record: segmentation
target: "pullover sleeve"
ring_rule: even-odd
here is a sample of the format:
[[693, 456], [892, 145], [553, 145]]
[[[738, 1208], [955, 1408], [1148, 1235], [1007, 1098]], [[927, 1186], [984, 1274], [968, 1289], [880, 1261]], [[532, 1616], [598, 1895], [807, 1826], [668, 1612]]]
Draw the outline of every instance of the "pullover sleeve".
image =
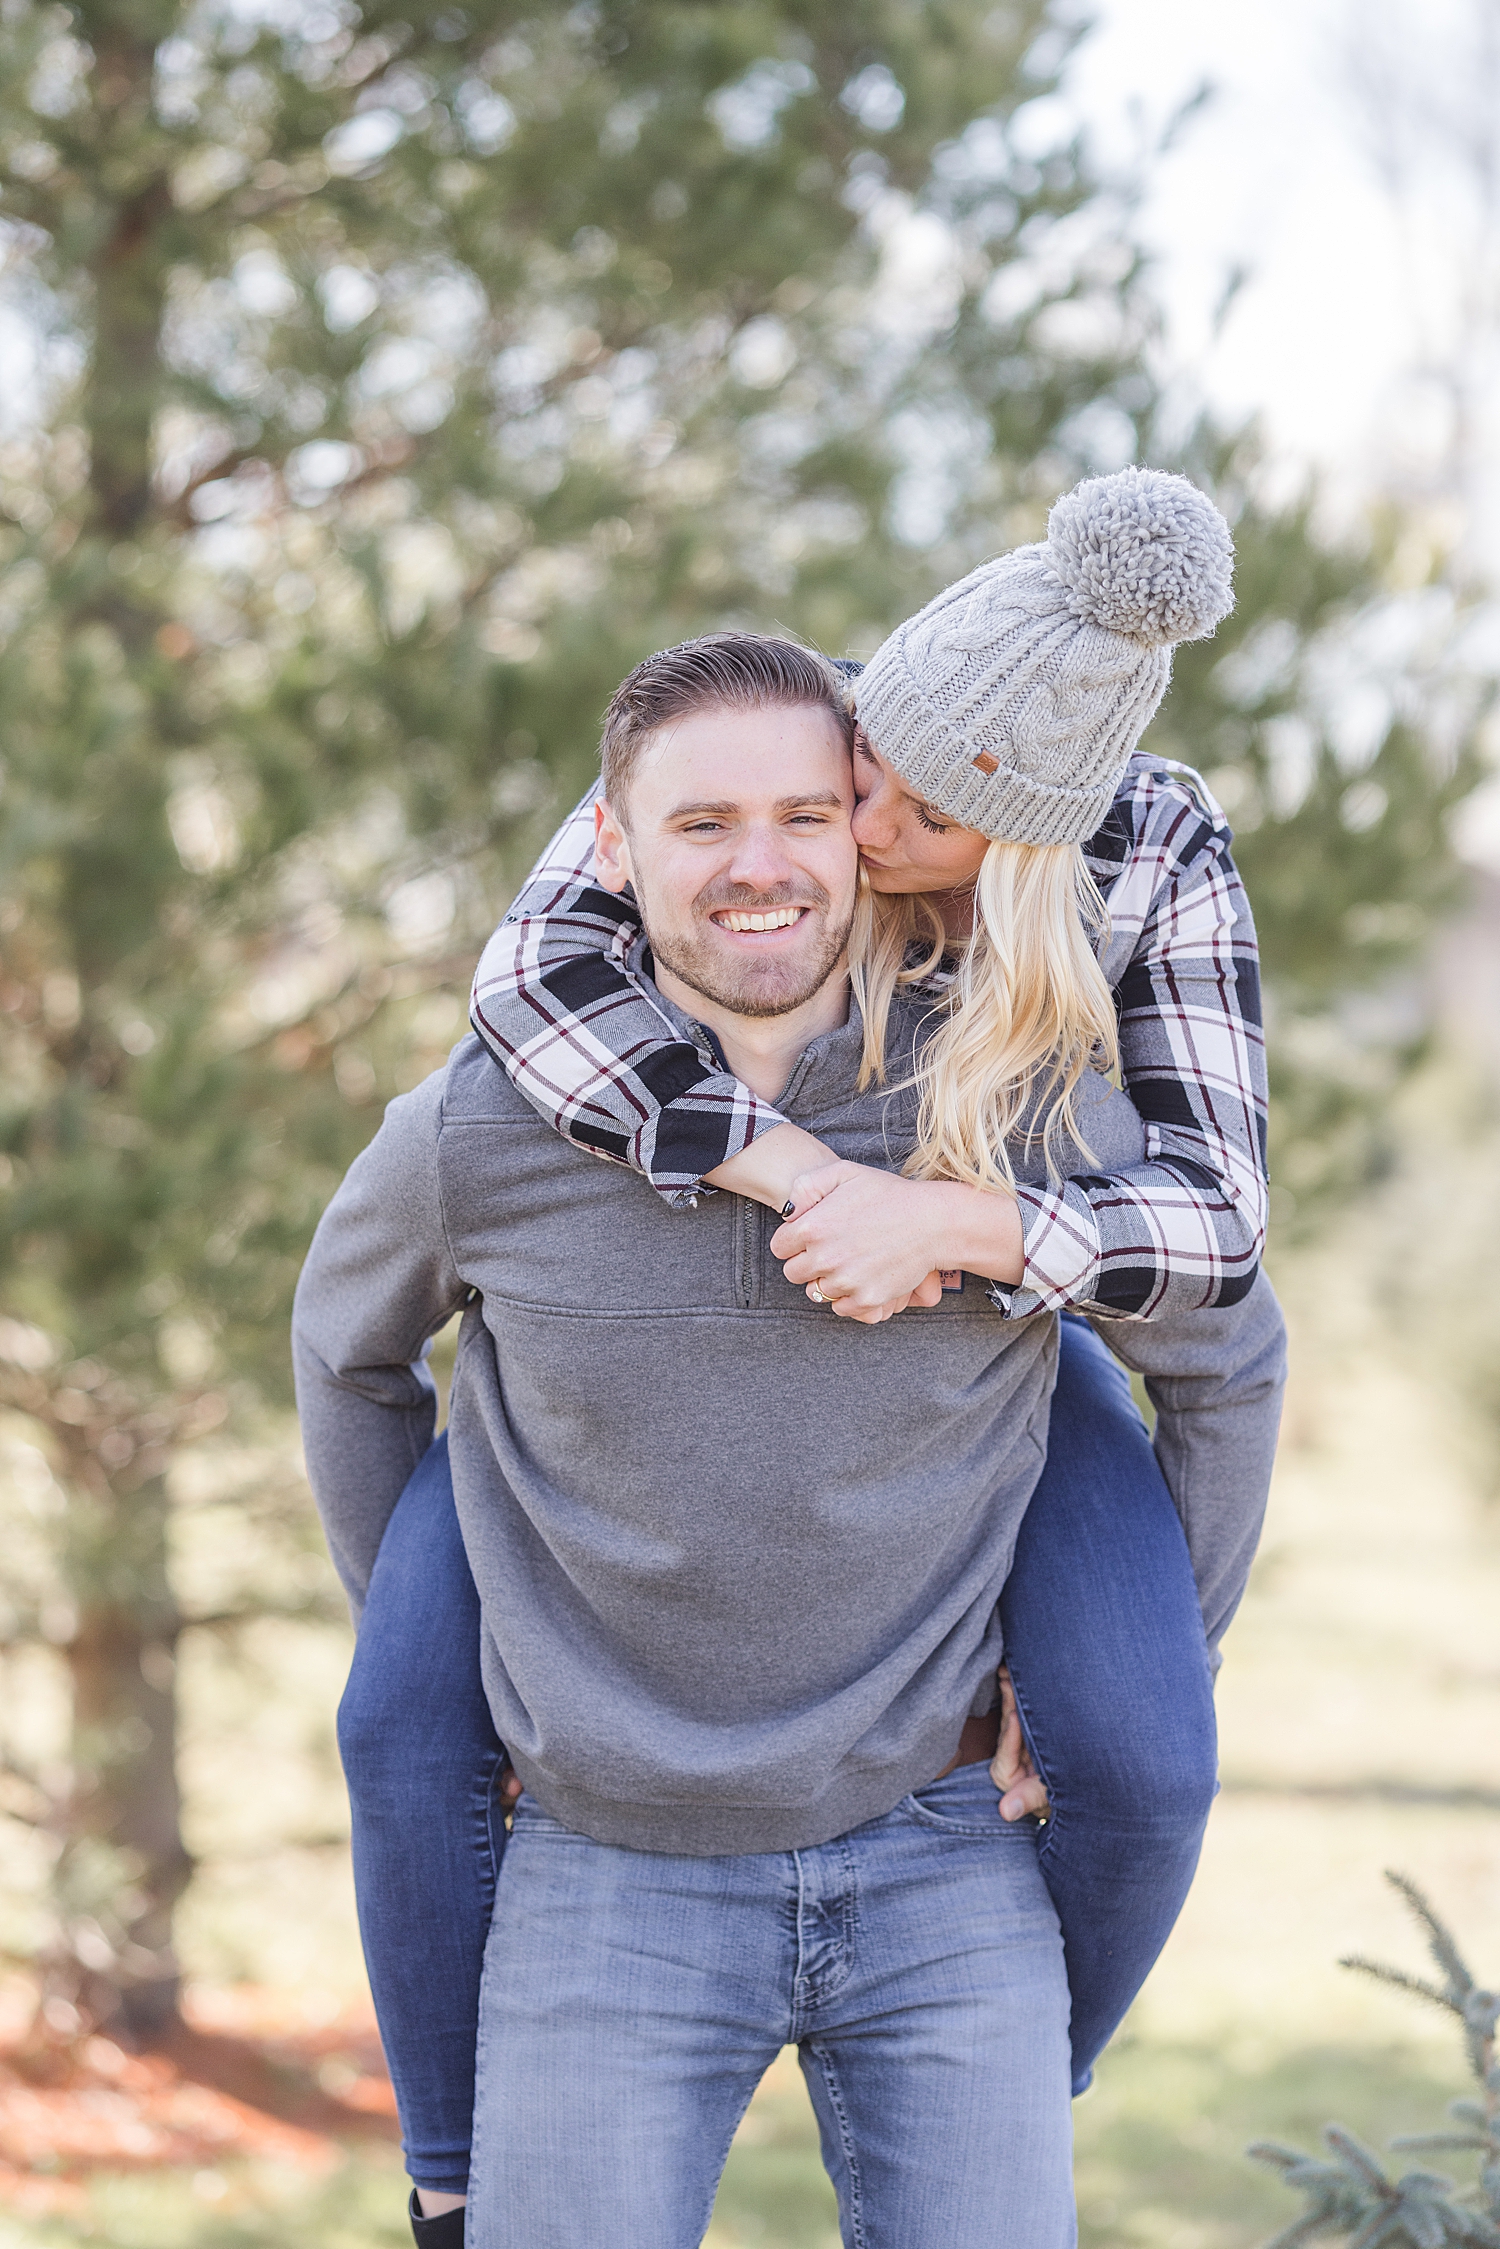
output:
[[1286, 1371], [1286, 1339], [1282, 1313], [1270, 1283], [1262, 1270], [1245, 1296], [1233, 1304], [1149, 1322], [1093, 1318], [1094, 1329], [1125, 1366], [1142, 1375], [1157, 1416], [1153, 1446], [1185, 1530], [1214, 1668], [1220, 1663], [1219, 1643], [1241, 1600], [1261, 1532], [1276, 1449]]
[[1127, 773], [1109, 820], [1088, 848], [1111, 918], [1105, 968], [1115, 989], [1123, 1082], [1145, 1128], [1145, 1161], [1108, 1175], [1080, 1174], [1051, 1187], [1020, 1189], [1026, 1265], [1020, 1286], [996, 1298], [1013, 1316], [1068, 1308], [1115, 1318], [1153, 1319], [1237, 1303], [1254, 1285], [1267, 1224], [1266, 1077], [1257, 943], [1249, 903], [1230, 854], [1231, 831], [1201, 780], [1186, 768], [1137, 759]]
[[291, 1334], [297, 1397], [307, 1471], [338, 1573], [358, 1618], [385, 1526], [409, 1477], [433, 1441], [437, 1397], [425, 1360], [431, 1337], [472, 1294], [454, 1268], [440, 1206], [436, 1161], [443, 1075], [439, 1073], [390, 1105], [377, 1137], [353, 1164], [319, 1224], [296, 1290]]
[[626, 962], [641, 925], [633, 895], [608, 893], [593, 881], [595, 786], [554, 836], [480, 960], [470, 999], [473, 1030], [543, 1119], [576, 1144], [639, 1171], [673, 1208], [691, 1208], [705, 1188], [702, 1177], [784, 1120], [780, 1112], [727, 1072], [711, 1053], [685, 1041]]

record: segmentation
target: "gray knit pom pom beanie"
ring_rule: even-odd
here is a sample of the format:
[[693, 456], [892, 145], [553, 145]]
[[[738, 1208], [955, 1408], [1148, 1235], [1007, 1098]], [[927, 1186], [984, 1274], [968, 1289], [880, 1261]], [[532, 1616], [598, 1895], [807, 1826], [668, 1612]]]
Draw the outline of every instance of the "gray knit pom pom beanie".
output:
[[857, 714], [869, 737], [916, 794], [955, 821], [989, 836], [1039, 844], [1082, 842], [1102, 824], [1129, 757], [1161, 702], [1170, 678], [1170, 646], [1208, 636], [1231, 608], [1232, 542], [1221, 512], [1183, 476], [1133, 468], [1081, 483], [1053, 506], [1045, 543], [1024, 546], [980, 566], [895, 630], [873, 656], [856, 684]]

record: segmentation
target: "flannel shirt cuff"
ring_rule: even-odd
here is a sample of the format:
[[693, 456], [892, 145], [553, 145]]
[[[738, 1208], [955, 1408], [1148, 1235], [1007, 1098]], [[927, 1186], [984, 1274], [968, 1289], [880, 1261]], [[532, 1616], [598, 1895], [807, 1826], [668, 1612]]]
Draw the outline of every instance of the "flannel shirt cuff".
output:
[[685, 1182], [676, 1178], [659, 1178], [654, 1176], [640, 1153], [638, 1138], [631, 1157], [618, 1156], [584, 1142], [575, 1142], [601, 1161], [636, 1172], [670, 1209], [679, 1212], [696, 1210], [701, 1198], [715, 1194], [718, 1190], [702, 1180]]
[[[690, 1096], [654, 1114], [632, 1138], [627, 1156], [610, 1158], [637, 1170], [668, 1206], [677, 1211], [696, 1209], [700, 1199], [721, 1191], [702, 1176], [743, 1152], [761, 1137], [787, 1121], [779, 1111], [741, 1086], [731, 1110], [719, 1105], [696, 1106]], [[706, 1068], [713, 1068], [721, 1058], [699, 1051]]]
[[1082, 1210], [1068, 1201], [1065, 1190], [1045, 1192], [1022, 1187], [1016, 1195], [1022, 1223], [1025, 1261], [1021, 1283], [1011, 1286], [996, 1282], [989, 1289], [990, 1300], [1004, 1316], [1016, 1320], [1046, 1311], [1063, 1311], [1092, 1298], [1102, 1264], [1101, 1244], [1086, 1201]]
[[[697, 1210], [700, 1196], [721, 1192], [703, 1177], [742, 1153], [764, 1134], [787, 1122], [781, 1113], [746, 1086], [734, 1084], [732, 1101], [688, 1092], [657, 1110], [633, 1134], [622, 1158], [657, 1192], [669, 1210]], [[696, 1055], [707, 1073], [722, 1071], [725, 1059], [700, 1045]]]

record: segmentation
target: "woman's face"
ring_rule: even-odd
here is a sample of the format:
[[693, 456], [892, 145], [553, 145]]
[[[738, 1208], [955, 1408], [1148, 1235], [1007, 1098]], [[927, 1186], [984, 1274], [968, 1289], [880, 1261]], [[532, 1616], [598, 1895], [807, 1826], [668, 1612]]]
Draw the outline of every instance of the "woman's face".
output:
[[857, 725], [854, 742], [854, 778], [857, 801], [851, 827], [873, 890], [889, 893], [942, 893], [972, 885], [989, 846], [986, 836], [956, 824], [915, 797]]

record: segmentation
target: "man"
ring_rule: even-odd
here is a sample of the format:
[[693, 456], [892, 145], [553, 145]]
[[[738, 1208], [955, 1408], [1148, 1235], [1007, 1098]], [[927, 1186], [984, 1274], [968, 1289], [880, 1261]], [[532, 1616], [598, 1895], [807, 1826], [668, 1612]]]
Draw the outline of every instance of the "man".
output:
[[[1007, 1322], [988, 1302], [982, 1241], [954, 1245], [964, 1288], [882, 1328], [832, 1319], [780, 1272], [758, 1207], [721, 1195], [684, 1226], [635, 1180], [549, 1132], [472, 1038], [389, 1116], [326, 1214], [299, 1295], [296, 1343], [308, 1463], [343, 1578], [358, 1598], [398, 1491], [432, 1433], [431, 1389], [416, 1370], [427, 1336], [464, 1307], [449, 1433], [457, 1504], [482, 1609], [484, 1678], [498, 1731], [526, 1788], [504, 1867], [481, 2010], [474, 2160], [465, 2238], [480, 2249], [682, 2244], [702, 2238], [726, 2148], [749, 2092], [783, 2043], [800, 2041], [849, 2237], [914, 2249], [1071, 2243], [1068, 1998], [1056, 1917], [1038, 1871], [1033, 1823], [1003, 1824], [974, 1794], [995, 1743], [991, 1684], [999, 1655], [995, 1606], [1041, 1461], [1057, 1339], [1051, 1318]], [[769, 655], [757, 680], [686, 681], [671, 721], [619, 731], [598, 821], [600, 881], [638, 897], [650, 950], [640, 956], [671, 1022], [844, 1157], [899, 1165], [914, 1122], [900, 1094], [859, 1093], [845, 954], [857, 882], [847, 730], [839, 689]], [[1140, 1148], [1135, 1111], [1102, 1089], [1085, 1117], [1094, 1162], [1106, 1168]], [[909, 1052], [915, 1009], [893, 1028]]]

